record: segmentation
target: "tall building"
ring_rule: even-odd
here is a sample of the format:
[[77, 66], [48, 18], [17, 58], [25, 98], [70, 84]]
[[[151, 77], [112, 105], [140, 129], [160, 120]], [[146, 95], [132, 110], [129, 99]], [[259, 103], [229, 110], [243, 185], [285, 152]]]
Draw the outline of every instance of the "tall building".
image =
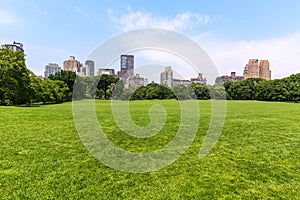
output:
[[271, 71], [269, 67], [269, 61], [267, 60], [260, 60], [260, 68], [259, 73], [260, 78], [262, 78], [266, 80], [271, 80]]
[[139, 75], [141, 74], [136, 74], [135, 76], [131, 76], [127, 78], [125, 85], [125, 88], [130, 89], [134, 89], [140, 86], [144, 86], [145, 84], [145, 80], [144, 78]]
[[44, 76], [46, 79], [49, 75], [54, 74], [61, 71], [61, 67], [59, 67], [59, 65], [55, 63], [49, 63], [49, 64], [45, 66]]
[[64, 64], [64, 70], [67, 71], [72, 71], [77, 73], [75, 74], [79, 74], [83, 72], [80, 71], [82, 71], [80, 62], [76, 60], [74, 56], [70, 56], [70, 59], [65, 61], [64, 60], [63, 66]]
[[24, 53], [23, 44], [18, 42], [15, 42], [14, 40], [13, 44], [6, 44], [2, 45], [12, 50], [13, 51], [20, 51]]
[[263, 60], [259, 61], [258, 59], [249, 59], [248, 64], [245, 66], [243, 76], [244, 74], [244, 79], [251, 78], [262, 78], [266, 80], [271, 80], [271, 72], [269, 68], [269, 61], [267, 60]]
[[95, 74], [95, 65], [94, 61], [90, 60], [86, 60], [85, 63], [85, 76], [94, 76]]
[[121, 55], [120, 64], [120, 68], [121, 68], [119, 72], [118, 73], [118, 77], [123, 79], [125, 80], [129, 77], [134, 75], [134, 56], [132, 55]]
[[171, 87], [173, 86], [173, 72], [171, 66], [168, 66], [164, 68], [166, 69], [160, 74], [160, 83], [168, 86]]

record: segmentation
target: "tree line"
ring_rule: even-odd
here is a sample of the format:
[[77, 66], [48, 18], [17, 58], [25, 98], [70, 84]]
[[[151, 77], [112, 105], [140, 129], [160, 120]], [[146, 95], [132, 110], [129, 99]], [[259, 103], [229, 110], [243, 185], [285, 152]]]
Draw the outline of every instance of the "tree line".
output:
[[196, 99], [202, 100], [211, 99], [243, 100], [275, 101], [294, 102], [300, 102], [300, 73], [297, 73], [285, 78], [272, 80], [266, 80], [258, 78], [251, 78], [234, 82], [226, 82], [221, 84], [209, 85], [197, 83], [192, 83], [188, 85], [180, 85], [170, 88], [166, 86], [155, 83], [148, 84], [147, 86], [142, 86], [133, 91], [129, 99], [132, 100], [159, 99], [179, 99], [177, 100]]
[[238, 100], [249, 100], [272, 101], [277, 101], [296, 102], [300, 102], [300, 73], [294, 74], [288, 77], [280, 79], [276, 79], [267, 81], [263, 79], [248, 79], [240, 81], [234, 82], [229, 82], [223, 83], [226, 91], [226, 95], [227, 99]]
[[45, 103], [58, 103], [79, 99], [93, 98], [102, 99], [136, 100], [157, 99], [176, 99], [180, 100], [193, 99], [200, 99], [204, 100], [209, 99], [246, 100], [277, 101], [281, 101], [300, 102], [300, 74], [292, 75], [286, 78], [267, 81], [262, 79], [251, 78], [244, 80], [233, 82], [226, 82], [222, 84], [209, 85], [197, 83], [192, 83], [188, 85], [178, 85], [171, 88], [157, 83], [151, 83], [146, 86], [141, 86], [133, 90], [126, 89], [122, 80], [106, 74], [99, 77], [78, 77], [75, 72], [69, 71], [61, 71], [43, 80], [32, 73], [25, 65], [25, 55], [19, 51], [13, 51], [4, 47], [0, 51], [0, 105], [17, 105], [24, 104], [28, 105], [39, 102]]

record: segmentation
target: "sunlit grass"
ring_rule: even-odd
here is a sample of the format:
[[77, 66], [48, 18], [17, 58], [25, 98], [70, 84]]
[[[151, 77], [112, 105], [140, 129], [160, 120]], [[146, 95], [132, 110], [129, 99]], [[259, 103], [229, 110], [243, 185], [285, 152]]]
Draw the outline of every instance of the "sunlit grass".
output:
[[[199, 101], [201, 111], [200, 126], [194, 142], [185, 154], [168, 167], [158, 171], [141, 174], [125, 173], [109, 168], [98, 161], [89, 153], [81, 142], [74, 126], [71, 103], [33, 107], [0, 107], [0, 199], [118, 199], [256, 199], [297, 199], [300, 195], [300, 104], [245, 101], [227, 101], [227, 114], [223, 132], [217, 144], [207, 157], [199, 159], [198, 155], [209, 124], [210, 116], [210, 101]], [[132, 118], [140, 125], [146, 125], [149, 121], [148, 110], [153, 103], [161, 103], [165, 108], [168, 114], [167, 123], [162, 131], [153, 137], [145, 139], [138, 139], [121, 132], [112, 118], [109, 101], [97, 101], [97, 117], [108, 138], [120, 147], [133, 152], [146, 152], [161, 148], [169, 142], [177, 131], [180, 114], [178, 102], [173, 100], [166, 101], [131, 101], [131, 110]]]

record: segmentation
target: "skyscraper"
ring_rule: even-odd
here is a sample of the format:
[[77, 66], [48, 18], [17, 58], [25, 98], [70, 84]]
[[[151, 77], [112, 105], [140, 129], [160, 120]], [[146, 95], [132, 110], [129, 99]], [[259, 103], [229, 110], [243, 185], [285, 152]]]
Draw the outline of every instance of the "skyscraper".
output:
[[172, 81], [173, 83], [173, 72], [171, 66], [168, 66], [164, 68], [166, 69], [160, 74], [160, 80], [161, 84], [168, 85], [166, 86], [171, 87], [173, 86]]
[[70, 56], [70, 59], [65, 61], [64, 62], [64, 70], [67, 71], [72, 71], [78, 73], [82, 72], [81, 71], [81, 66], [80, 62], [76, 60], [74, 56]]
[[260, 67], [259, 74], [260, 78], [262, 78], [266, 80], [271, 80], [271, 70], [269, 68], [269, 61], [267, 60], [260, 60]]
[[128, 77], [126, 81], [125, 80], [125, 85], [124, 87], [128, 89], [134, 89], [140, 86], [144, 86], [145, 84], [145, 80], [144, 78], [139, 75], [141, 74], [135, 74], [137, 75]]
[[251, 78], [261, 78], [267, 80], [271, 80], [271, 72], [269, 68], [269, 61], [267, 60], [263, 60], [259, 61], [258, 59], [249, 59], [248, 64], [245, 66], [243, 76], [244, 74], [244, 79]]
[[94, 75], [95, 71], [95, 65], [94, 61], [90, 60], [86, 60], [85, 63], [85, 75], [88, 76], [94, 76], [95, 74]]
[[129, 77], [134, 75], [134, 56], [132, 55], [121, 55], [120, 64], [120, 68], [121, 68], [119, 73], [118, 74], [119, 78], [121, 78], [125, 80]]
[[45, 66], [44, 77], [47, 78], [50, 74], [54, 74], [61, 71], [61, 67], [59, 67], [59, 65], [55, 63], [49, 63], [49, 64]]

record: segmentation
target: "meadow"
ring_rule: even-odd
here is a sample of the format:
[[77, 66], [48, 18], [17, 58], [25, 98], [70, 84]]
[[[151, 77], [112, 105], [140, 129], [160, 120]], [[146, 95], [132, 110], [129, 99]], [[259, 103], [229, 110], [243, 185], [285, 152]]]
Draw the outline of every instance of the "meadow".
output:
[[[300, 104], [291, 103], [247, 101], [227, 101], [227, 112], [223, 131], [217, 143], [210, 153], [205, 158], [199, 158], [198, 154], [208, 128], [211, 116], [210, 101], [199, 101], [201, 111], [200, 118], [200, 125], [194, 141], [185, 153], [172, 164], [158, 171], [143, 173], [131, 173], [119, 171], [104, 165], [96, 159], [83, 145], [76, 130], [73, 119], [71, 102], [61, 104], [45, 105], [36, 105], [29, 107], [0, 107], [0, 199], [300, 199]], [[168, 113], [166, 125], [159, 134], [149, 138], [135, 138], [122, 132], [114, 122], [109, 101], [96, 101], [98, 120], [107, 137], [118, 146], [128, 151], [137, 152], [149, 152], [163, 147], [173, 138], [177, 130], [180, 117], [178, 102], [174, 100], [163, 100], [159, 101], [131, 101], [131, 114], [137, 125], [147, 125], [149, 121], [148, 110], [151, 105], [158, 103], [164, 106]]]

